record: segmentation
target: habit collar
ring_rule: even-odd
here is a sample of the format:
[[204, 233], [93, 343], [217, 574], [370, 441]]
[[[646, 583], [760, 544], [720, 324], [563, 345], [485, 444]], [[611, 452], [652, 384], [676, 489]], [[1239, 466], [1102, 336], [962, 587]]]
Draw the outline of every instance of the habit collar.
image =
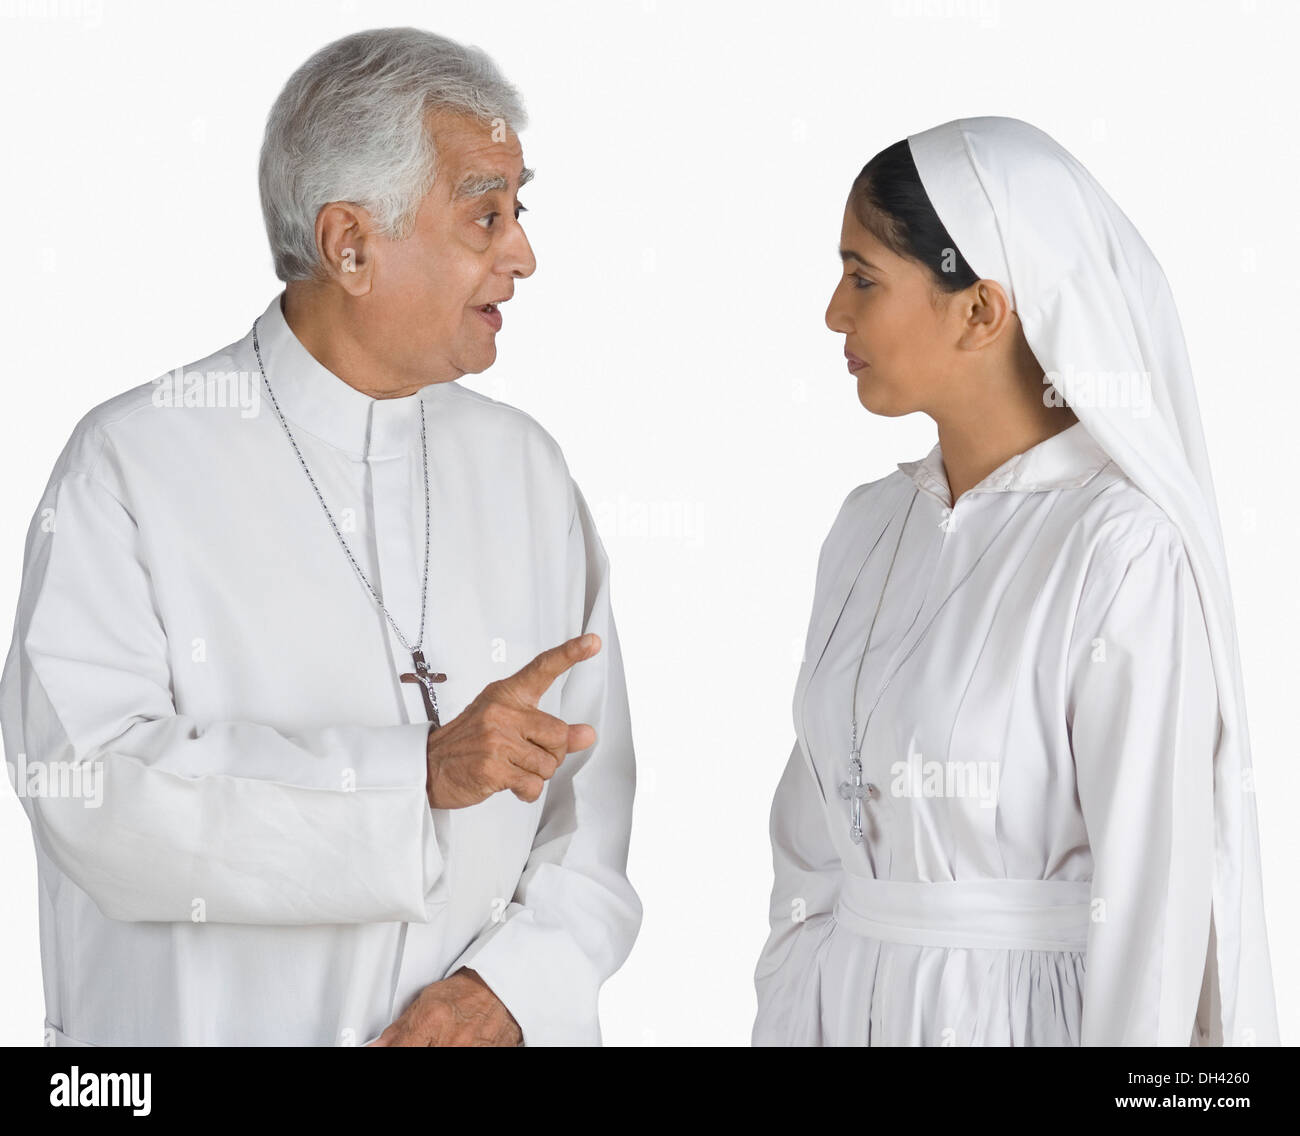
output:
[[[1082, 422], [1077, 423], [1007, 460], [966, 492], [1037, 491], [1079, 487], [1086, 484], [1110, 462], [1110, 457], [1088, 434]], [[920, 490], [933, 496], [945, 507], [951, 507], [950, 489], [942, 460], [940, 445], [936, 443], [929, 453], [918, 461], [898, 463], [898, 468], [912, 480]]]

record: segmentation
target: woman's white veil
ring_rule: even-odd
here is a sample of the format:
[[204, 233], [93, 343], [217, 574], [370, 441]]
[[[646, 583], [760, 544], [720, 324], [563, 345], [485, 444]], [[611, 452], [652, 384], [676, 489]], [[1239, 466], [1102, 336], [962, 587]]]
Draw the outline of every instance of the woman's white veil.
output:
[[[1004, 287], [1046, 378], [1124, 473], [1171, 518], [1182, 534], [1205, 614], [1218, 690], [1222, 728], [1213, 758], [1214, 814], [1215, 876], [1212, 883], [1212, 929], [1198, 1020], [1209, 1025], [1209, 1045], [1278, 1045], [1278, 1029], [1262, 899], [1259, 841], [1244, 696], [1223, 539], [1188, 354], [1175, 304], [1163, 271], [1139, 233], [1088, 171], [1049, 135], [1017, 118], [979, 117], [948, 122], [907, 138], [923, 186], [946, 229], [972, 270]], [[1159, 1044], [1186, 1045], [1189, 1039], [1162, 1036]]]

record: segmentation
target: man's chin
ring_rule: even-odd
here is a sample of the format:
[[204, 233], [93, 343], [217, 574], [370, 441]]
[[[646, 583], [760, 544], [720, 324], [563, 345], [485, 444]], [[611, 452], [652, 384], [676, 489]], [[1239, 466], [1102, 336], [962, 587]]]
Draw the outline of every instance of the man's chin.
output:
[[478, 374], [487, 370], [495, 363], [497, 354], [495, 344], [486, 345], [475, 345], [473, 349], [465, 352], [460, 356], [457, 365], [462, 374]]

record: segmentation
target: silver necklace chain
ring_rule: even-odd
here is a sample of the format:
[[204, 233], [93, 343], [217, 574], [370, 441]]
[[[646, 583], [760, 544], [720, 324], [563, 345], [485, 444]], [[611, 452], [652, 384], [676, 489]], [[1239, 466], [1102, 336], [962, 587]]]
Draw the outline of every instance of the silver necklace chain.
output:
[[[875, 792], [875, 786], [862, 780], [863, 769], [858, 741], [857, 706], [860, 678], [866, 656], [869, 650], [885, 593], [897, 559], [908, 521], [919, 492], [915, 491], [903, 520], [899, 536], [884, 579], [855, 675], [851, 697], [851, 746], [849, 758], [849, 779], [839, 785], [840, 798], [850, 801], [850, 839], [856, 844], [861, 844], [865, 838], [862, 820], [862, 800]], [[863, 734], [871, 716], [869, 711]], [[865, 568], [867, 561], [864, 561], [859, 573]]]
[[851, 704], [852, 748], [857, 752], [857, 720], [856, 709], [859, 691], [859, 682], [863, 667], [874, 633], [874, 628], [882, 606], [885, 592], [897, 559], [908, 520], [918, 494], [914, 491], [912, 499], [903, 521], [899, 537], [894, 550], [868, 631], [865, 647], [860, 657], [854, 681]]
[[414, 645], [408, 641], [386, 607], [381, 597], [361, 568], [338, 527], [308, 466], [274, 394], [261, 357], [256, 321], [252, 331], [254, 350], [264, 384], [285, 433], [339, 543], [358, 577], [382, 612], [405, 650], [413, 655], [420, 651], [424, 635], [428, 578], [429, 573], [431, 512], [428, 472], [427, 441], [423, 401], [420, 402], [421, 430], [425, 501], [425, 544], [424, 567], [421, 590], [420, 625], [418, 637]]

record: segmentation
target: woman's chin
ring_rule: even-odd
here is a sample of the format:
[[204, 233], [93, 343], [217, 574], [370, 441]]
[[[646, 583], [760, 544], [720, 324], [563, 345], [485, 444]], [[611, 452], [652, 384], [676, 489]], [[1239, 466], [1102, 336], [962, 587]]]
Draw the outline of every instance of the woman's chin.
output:
[[902, 405], [886, 391], [871, 379], [866, 377], [866, 370], [858, 375], [857, 392], [860, 403], [873, 414], [890, 417], [900, 416], [908, 413], [911, 408]]

